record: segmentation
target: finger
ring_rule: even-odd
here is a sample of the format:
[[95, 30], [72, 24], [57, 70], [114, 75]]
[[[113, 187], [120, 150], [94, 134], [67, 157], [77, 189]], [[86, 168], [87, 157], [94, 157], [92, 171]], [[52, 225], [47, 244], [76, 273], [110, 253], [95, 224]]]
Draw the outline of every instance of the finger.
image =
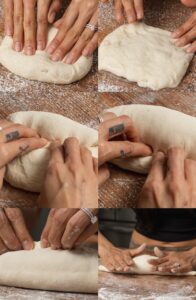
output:
[[121, 255], [116, 255], [115, 258], [115, 262], [117, 262], [120, 267], [116, 270], [121, 271], [125, 270], [124, 269], [127, 265], [124, 259], [124, 255], [120, 256]]
[[104, 112], [104, 113], [98, 116], [100, 123], [102, 123], [108, 120], [117, 118], [117, 116], [112, 112]]
[[14, 27], [13, 44], [13, 49], [18, 52], [22, 51], [23, 47], [23, 1], [21, 0], [14, 0]]
[[6, 169], [7, 168], [3, 167], [1, 168], [0, 169], [0, 191], [2, 189], [3, 185], [4, 178], [6, 170]]
[[53, 217], [56, 211], [56, 208], [51, 208], [46, 223], [43, 230], [42, 231], [40, 240], [41, 242], [41, 247], [44, 248], [45, 248], [49, 247], [48, 237], [52, 223]]
[[187, 180], [187, 181], [191, 184], [189, 185], [194, 187], [195, 183], [196, 171], [196, 162], [192, 160], [188, 159], [186, 159], [185, 162], [185, 176]]
[[[88, 44], [94, 35], [94, 31], [88, 28], [85, 28], [80, 37], [73, 48], [72, 48], [70, 52], [67, 56], [65, 60], [65, 63], [69, 64], [73, 64], [74, 63], [78, 60], [82, 53], [82, 52], [87, 44]], [[95, 26], [97, 25], [98, 19], [98, 11], [96, 11], [91, 19], [89, 23]]]
[[160, 257], [158, 258], [162, 258], [167, 255], [161, 250], [157, 247], [155, 247], [154, 250], [155, 256]]
[[135, 256], [140, 254], [145, 250], [146, 246], [146, 245], [144, 242], [143, 244], [138, 247], [139, 248], [132, 249], [130, 250], [131, 256]]
[[143, 19], [144, 15], [144, 13], [143, 0], [134, 0], [134, 3], [136, 15], [138, 20], [139, 20]]
[[96, 175], [98, 176], [98, 159], [94, 157], [93, 158], [93, 168]]
[[174, 147], [168, 150], [167, 169], [168, 169], [167, 176], [168, 180], [175, 180], [176, 182], [180, 182], [183, 180], [185, 180], [185, 172], [184, 168], [185, 162], [185, 153], [183, 149]]
[[95, 224], [90, 224], [85, 230], [79, 237], [76, 241], [74, 245], [76, 247], [82, 244], [90, 237], [96, 233], [98, 229], [98, 225], [97, 223]]
[[196, 51], [196, 39], [194, 42], [187, 47], [186, 52], [189, 53], [195, 53]]
[[165, 155], [161, 152], [159, 152], [154, 155], [150, 170], [146, 182], [151, 181], [155, 181], [153, 180], [159, 181], [163, 181], [165, 177], [165, 171], [166, 159]]
[[5, 128], [8, 127], [12, 126], [14, 123], [6, 120], [0, 120], [0, 131]]
[[66, 162], [68, 161], [73, 165], [81, 166], [82, 163], [81, 158], [80, 148], [79, 141], [75, 138], [67, 138], [64, 143], [65, 156], [65, 160]]
[[84, 165], [86, 170], [91, 171], [91, 172], [94, 171], [94, 167], [92, 153], [91, 155], [90, 149], [89, 151], [86, 147], [82, 146], [81, 145], [80, 150], [81, 160], [83, 164]]
[[175, 45], [178, 47], [182, 47], [187, 45], [194, 41], [196, 37], [196, 26], [193, 28], [181, 37], [175, 41]]
[[149, 259], [148, 262], [153, 265], [156, 266], [157, 266], [166, 262], [168, 262], [169, 258], [168, 260], [168, 257], [162, 257], [164, 258], [153, 259]]
[[99, 144], [99, 164], [101, 165], [104, 163], [112, 160], [118, 158], [138, 157], [143, 156], [149, 156], [152, 152], [150, 148], [146, 145], [141, 143], [134, 143], [127, 141], [116, 141], [114, 142], [107, 142]]
[[56, 146], [58, 147], [53, 147], [55, 148], [51, 149], [51, 156], [48, 167], [50, 168], [51, 166], [55, 164], [59, 164], [61, 165], [65, 163], [64, 152], [63, 147], [59, 146]]
[[13, 0], [6, 0], [8, 1], [4, 1], [4, 10], [5, 14], [4, 19], [4, 25], [5, 35], [10, 36], [12, 36], [14, 31], [13, 20], [13, 15], [14, 9]]
[[9, 251], [7, 247], [5, 245], [1, 239], [0, 237], [0, 255], [1, 255], [7, 252], [8, 251]]
[[106, 166], [108, 165], [104, 165], [99, 168], [98, 181], [99, 186], [100, 186], [106, 182], [109, 178], [110, 176], [110, 172], [108, 167]]
[[96, 32], [93, 36], [92, 38], [86, 46], [82, 52], [82, 55], [87, 56], [85, 57], [89, 57], [92, 56], [94, 52], [98, 47], [98, 32]]
[[41, 50], [40, 51], [45, 49], [47, 42], [48, 24], [48, 14], [49, 6], [51, 1], [49, 0], [39, 0], [37, 6], [37, 50]]
[[15, 158], [20, 155], [26, 154], [26, 153], [36, 149], [44, 147], [47, 144], [47, 140], [40, 138], [41, 139], [35, 138], [22, 138], [22, 139], [8, 143], [0, 144], [0, 168], [4, 167], [4, 166]]
[[50, 244], [52, 249], [57, 249], [61, 248], [61, 240], [66, 227], [67, 223], [72, 216], [77, 212], [77, 209], [73, 209], [59, 208], [59, 210], [58, 208], [53, 216], [52, 227], [51, 225], [50, 231], [48, 236], [48, 240]]
[[49, 10], [48, 17], [48, 22], [52, 24], [55, 20], [57, 13], [60, 9], [62, 5], [61, 0], [54, 0], [54, 2], [53, 0]]
[[16, 208], [5, 208], [5, 214], [7, 215], [8, 219], [11, 223], [13, 229], [18, 239], [21, 243], [23, 247], [24, 250], [29, 250], [33, 249], [34, 245], [33, 239], [32, 238], [29, 233], [25, 223], [24, 218], [20, 209]]
[[75, 243], [78, 239], [80, 236], [90, 224], [90, 220], [88, 216], [82, 211], [79, 211], [74, 215], [71, 217], [66, 226], [66, 228], [61, 240], [61, 242], [63, 249], [72, 249]]
[[192, 29], [195, 24], [195, 12], [183, 25], [178, 28], [173, 32], [172, 37], [176, 39], [177, 38], [179, 38]]
[[191, 269], [190, 264], [186, 264], [177, 268], [173, 268], [171, 269], [171, 273], [186, 273], [192, 271], [192, 267]]
[[0, 131], [0, 143], [4, 143], [9, 142], [20, 139], [21, 138], [30, 138], [32, 137], [39, 138], [39, 136], [35, 130], [24, 126], [19, 124], [12, 124], [12, 126], [4, 128], [4, 129]]
[[21, 244], [15, 234], [12, 227], [11, 226], [5, 214], [3, 209], [0, 209], [0, 238], [1, 238], [3, 242], [9, 250], [19, 250], [22, 248], [21, 245]]
[[137, 20], [134, 4], [135, 3], [131, 0], [132, 1], [123, 0], [122, 1], [124, 8], [126, 16], [128, 23], [132, 23], [136, 21]]
[[37, 2], [33, 1], [24, 1], [24, 51], [26, 55], [31, 55], [35, 54], [36, 44], [36, 23], [35, 4]]
[[123, 10], [122, 1], [120, 0], [115, 0], [114, 3], [114, 8], [116, 21], [120, 24], [122, 24], [124, 21], [124, 17]]

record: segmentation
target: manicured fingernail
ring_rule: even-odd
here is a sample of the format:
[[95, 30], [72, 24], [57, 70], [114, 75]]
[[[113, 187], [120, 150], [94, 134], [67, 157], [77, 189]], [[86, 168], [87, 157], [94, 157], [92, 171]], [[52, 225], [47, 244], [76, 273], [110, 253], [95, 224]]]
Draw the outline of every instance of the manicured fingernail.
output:
[[16, 42], [15, 45], [15, 51], [20, 52], [21, 50], [21, 43], [20, 42]]
[[54, 13], [53, 11], [50, 15], [49, 19], [50, 23], [53, 23], [55, 19], [56, 15], [55, 11]]
[[41, 242], [41, 247], [44, 248], [48, 248], [49, 246], [49, 244], [47, 240], [46, 239], [42, 239]]
[[31, 242], [27, 240], [23, 241], [22, 243], [24, 250], [29, 250], [33, 249], [33, 245], [32, 242]]
[[57, 61], [56, 62], [61, 60], [60, 54], [57, 53], [53, 55], [52, 58], [53, 61]]
[[33, 51], [31, 46], [28, 46], [26, 49], [26, 54], [30, 56], [33, 54]]

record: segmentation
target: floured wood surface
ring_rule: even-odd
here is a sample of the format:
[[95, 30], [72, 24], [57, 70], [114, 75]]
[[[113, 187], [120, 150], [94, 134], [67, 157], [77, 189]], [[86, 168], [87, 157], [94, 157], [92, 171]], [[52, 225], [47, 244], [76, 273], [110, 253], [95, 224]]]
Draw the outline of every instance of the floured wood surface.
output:
[[97, 300], [97, 295], [82, 294], [68, 293], [54, 292], [46, 291], [30, 290], [11, 287], [0, 286], [0, 300], [28, 300], [56, 300]]
[[[100, 207], [110, 207], [114, 208], [123, 207], [135, 207], [137, 202], [138, 197], [146, 178], [144, 175], [138, 174], [128, 171], [122, 170], [115, 166], [110, 166], [111, 174], [111, 178], [100, 188], [99, 195], [100, 202], [99, 203]], [[151, 104], [164, 106], [173, 109], [177, 110], [196, 117], [196, 96], [184, 98], [183, 96], [179, 97], [175, 94], [175, 90], [166, 97], [164, 92], [159, 92], [155, 98], [153, 93], [143, 94], [142, 92], [138, 93], [103, 93], [99, 96], [100, 100], [105, 109], [116, 106], [120, 105], [129, 104]]]
[[99, 272], [99, 300], [106, 300], [110, 299], [115, 300], [127, 300], [131, 299], [136, 300], [171, 300], [175, 299], [182, 300], [191, 300], [196, 299], [196, 291], [195, 278], [190, 278], [192, 276], [179, 278], [180, 277], [171, 276], [143, 275], [116, 275], [109, 273]]
[[[65, 93], [70, 90], [75, 91], [81, 92], [96, 91], [98, 86], [97, 67], [97, 52], [94, 55], [94, 60], [92, 69], [86, 77], [79, 81], [69, 85], [58, 85], [28, 80], [13, 74], [8, 71], [2, 66], [0, 64], [0, 96], [2, 92], [7, 93], [11, 92], [18, 93], [25, 92], [28, 96], [32, 95], [33, 96], [35, 92], [39, 95], [44, 95], [46, 96], [51, 93], [56, 94], [61, 94]], [[0, 42], [2, 38], [4, 30], [3, 25], [3, 0], [0, 3]]]
[[[148, 25], [161, 28], [166, 30], [173, 31], [185, 22], [194, 10], [183, 6], [179, 0], [172, 0], [174, 1], [166, 0], [162, 1], [152, 0], [146, 0], [144, 5], [145, 9], [145, 17], [144, 22]], [[100, 92], [123, 92], [140, 93], [142, 90], [146, 97], [146, 94], [148, 92], [156, 97], [158, 92], [152, 92], [150, 89], [138, 87], [136, 83], [129, 82], [125, 79], [116, 76], [108, 72], [104, 71], [99, 71], [99, 81], [98, 88]], [[100, 4], [99, 19], [99, 42], [100, 44], [104, 37], [114, 30], [119, 26], [115, 20], [113, 11], [112, 0], [107, 4]], [[196, 89], [195, 77], [196, 67], [196, 58], [194, 58], [182, 82], [175, 90], [176, 95], [180, 96], [189, 97], [193, 96]], [[167, 98], [167, 95], [172, 89], [163, 89], [163, 92]]]
[[[100, 102], [97, 98], [97, 94], [95, 92], [89, 93], [85, 93], [68, 91], [59, 93], [48, 93], [48, 95], [42, 94], [41, 96], [41, 91], [34, 91], [33, 95], [26, 95], [25, 90], [19, 92], [0, 94], [0, 119], [6, 118], [6, 116], [14, 112], [23, 110], [30, 110], [47, 111], [61, 114], [76, 121], [80, 123], [96, 129], [98, 125], [97, 116], [97, 112], [99, 112], [104, 108]], [[35, 206], [35, 201], [38, 196], [37, 194], [29, 193], [13, 188], [8, 184], [5, 183], [4, 187], [2, 191], [0, 191], [0, 206], [11, 206], [30, 207]]]

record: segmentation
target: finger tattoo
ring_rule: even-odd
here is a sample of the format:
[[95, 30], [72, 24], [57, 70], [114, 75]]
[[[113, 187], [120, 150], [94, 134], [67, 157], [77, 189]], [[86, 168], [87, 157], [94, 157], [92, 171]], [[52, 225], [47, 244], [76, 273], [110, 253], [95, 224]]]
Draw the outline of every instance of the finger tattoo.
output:
[[18, 131], [15, 131], [11, 132], [7, 134], [6, 135], [6, 141], [8, 142], [16, 140], [20, 138], [20, 135]]
[[121, 133], [125, 130], [125, 127], [123, 123], [122, 123], [120, 124], [119, 124], [109, 128], [109, 137], [111, 137]]
[[19, 147], [20, 153], [24, 153], [29, 147], [29, 145], [24, 145], [26, 146], [21, 146]]

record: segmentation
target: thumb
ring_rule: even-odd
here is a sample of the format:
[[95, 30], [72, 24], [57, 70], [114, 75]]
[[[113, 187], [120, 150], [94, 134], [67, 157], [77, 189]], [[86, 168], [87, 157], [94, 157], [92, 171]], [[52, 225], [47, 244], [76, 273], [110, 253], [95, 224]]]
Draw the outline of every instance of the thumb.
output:
[[157, 247], [155, 247], [154, 250], [154, 254], [159, 258], [165, 257], [164, 256], [164, 252], [162, 251]]
[[140, 245], [138, 248], [132, 249], [130, 251], [132, 257], [136, 256], [140, 254], [145, 250], [146, 246], [145, 242], [144, 244]]

